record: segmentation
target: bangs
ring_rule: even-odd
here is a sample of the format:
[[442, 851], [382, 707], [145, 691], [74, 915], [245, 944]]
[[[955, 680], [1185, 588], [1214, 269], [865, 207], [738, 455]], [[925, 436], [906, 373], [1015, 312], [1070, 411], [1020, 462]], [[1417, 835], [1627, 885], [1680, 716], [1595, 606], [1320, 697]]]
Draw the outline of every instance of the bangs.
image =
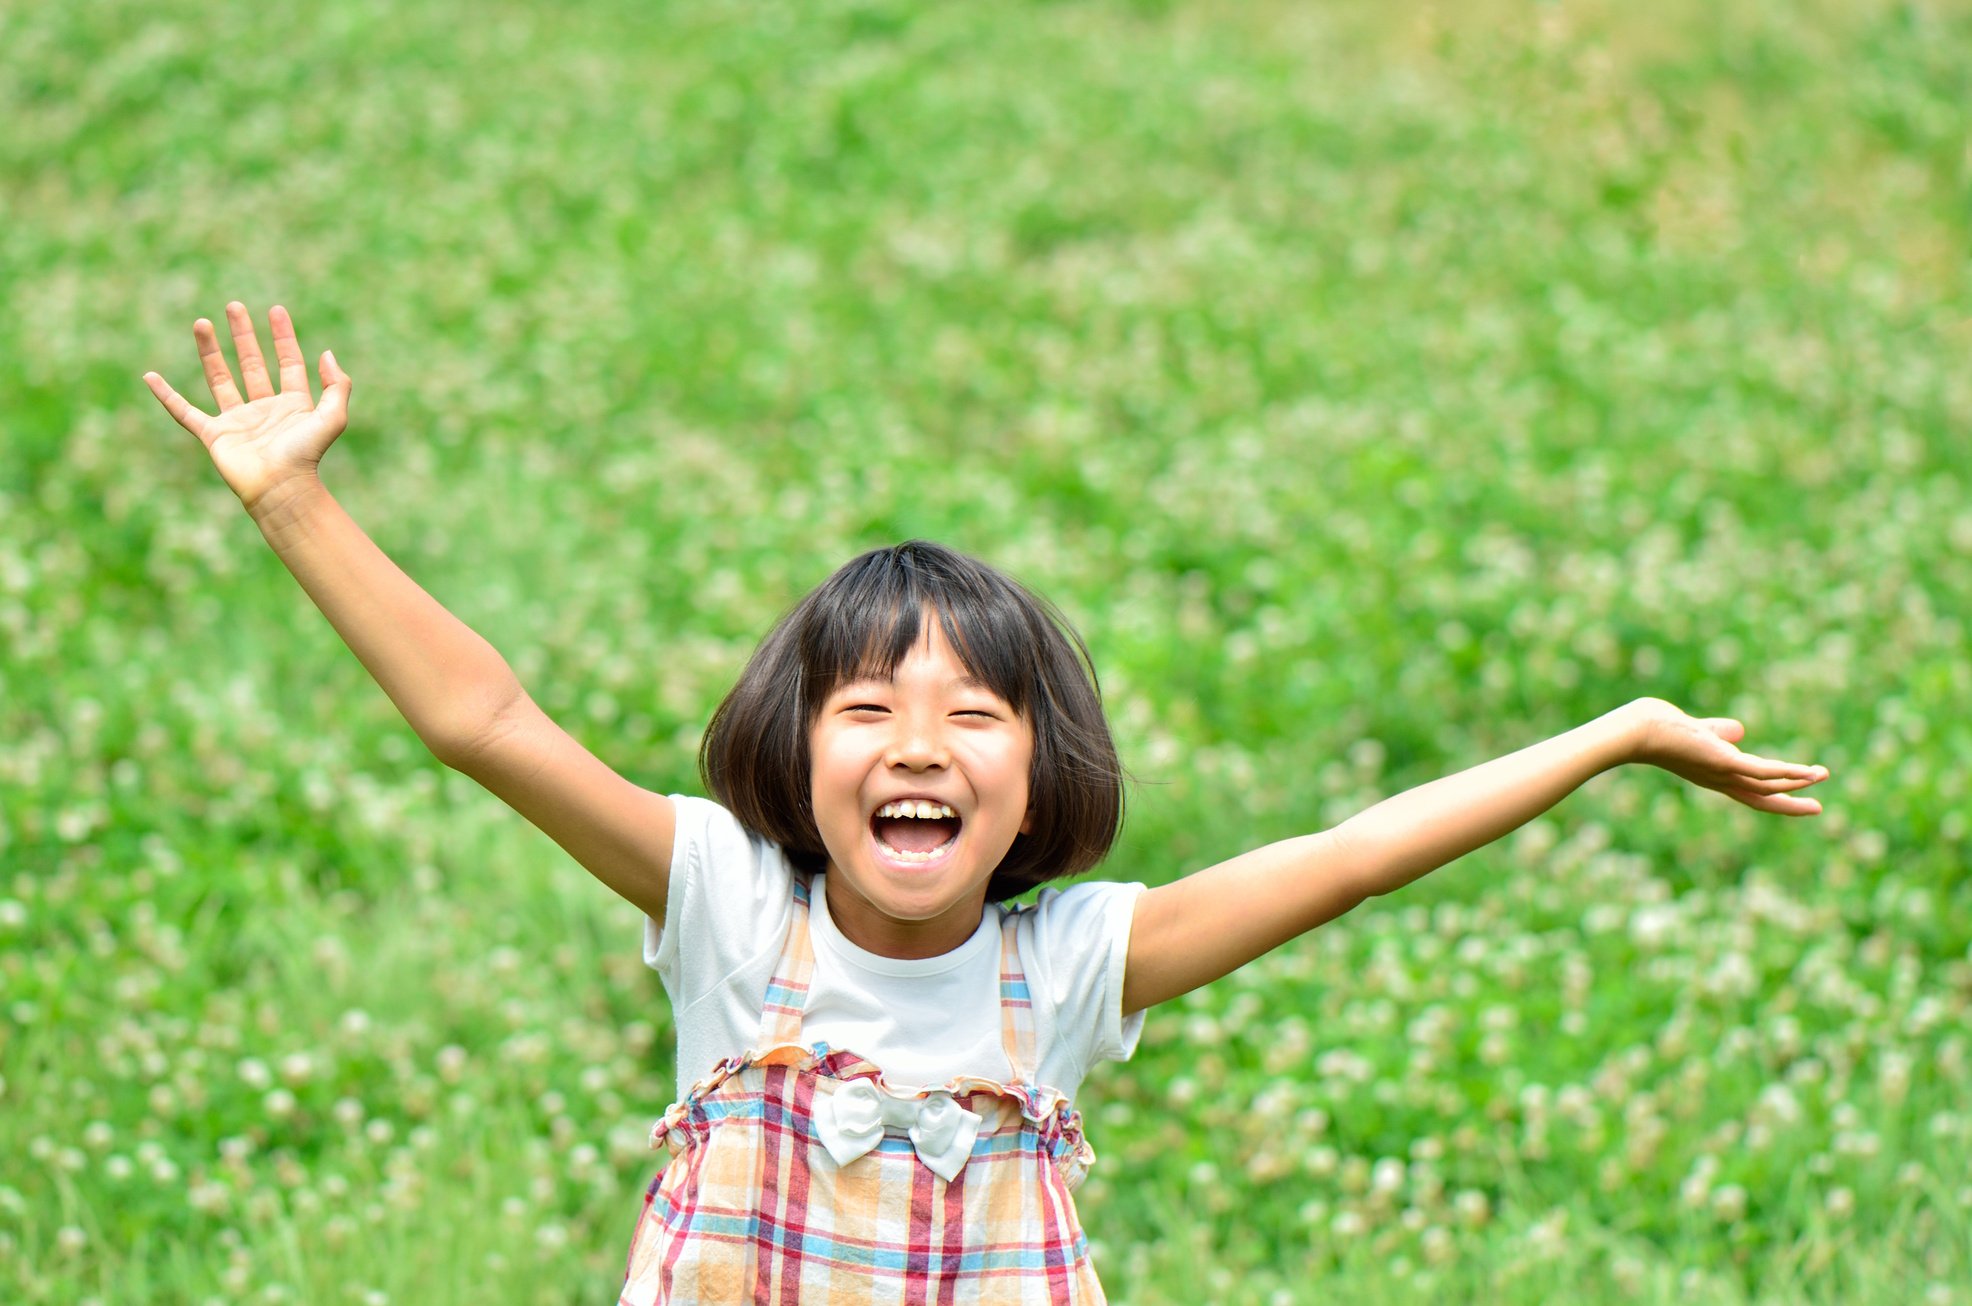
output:
[[797, 869], [817, 874], [829, 860], [812, 811], [809, 732], [827, 698], [845, 683], [863, 679], [888, 680], [924, 637], [926, 613], [932, 613], [967, 673], [1031, 723], [1034, 747], [1029, 779], [1030, 831], [1019, 835], [987, 885], [989, 899], [1003, 901], [1047, 880], [1078, 874], [1100, 862], [1122, 825], [1123, 773], [1108, 729], [1087, 648], [1052, 606], [1000, 571], [941, 545], [913, 540], [854, 558], [803, 599], [761, 642], [737, 683], [715, 711], [700, 745], [700, 768], [708, 791], [750, 830], [780, 846]]
[[910, 552], [896, 550], [859, 560], [820, 591], [799, 635], [804, 717], [811, 719], [831, 693], [844, 684], [864, 679], [891, 680], [900, 664], [924, 638], [924, 614], [932, 612], [966, 672], [1020, 713], [1026, 713], [1034, 695], [1033, 633], [1026, 608], [1001, 587], [969, 585], [959, 569], [928, 568]]

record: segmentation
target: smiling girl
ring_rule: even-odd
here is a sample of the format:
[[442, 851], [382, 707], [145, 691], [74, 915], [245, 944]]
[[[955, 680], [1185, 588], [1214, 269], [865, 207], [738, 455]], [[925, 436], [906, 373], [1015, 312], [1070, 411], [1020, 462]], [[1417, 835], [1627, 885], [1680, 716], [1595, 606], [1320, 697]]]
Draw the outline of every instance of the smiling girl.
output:
[[[1085, 649], [1050, 607], [992, 567], [923, 541], [873, 551], [845, 564], [769, 633], [709, 726], [699, 760], [709, 798], [651, 793], [616, 774], [545, 716], [500, 655], [398, 570], [344, 512], [316, 475], [320, 458], [344, 427], [352, 381], [325, 352], [317, 403], [286, 311], [270, 311], [278, 389], [244, 306], [227, 308], [244, 394], [204, 318], [193, 332], [217, 415], [194, 408], [153, 372], [144, 379], [172, 416], [200, 440], [269, 543], [438, 759], [497, 794], [645, 916], [645, 958], [662, 975], [678, 1025], [679, 1098], [652, 1133], [671, 1152], [635, 1227], [621, 1302], [1096, 1302], [1103, 1299], [1070, 1193], [1094, 1159], [1072, 1101], [1093, 1065], [1132, 1055], [1147, 1009], [1223, 976], [1281, 944], [1519, 827], [1607, 768], [1648, 762], [1766, 813], [1814, 815], [1821, 805], [1796, 793], [1827, 777], [1827, 769], [1742, 753], [1738, 721], [1694, 718], [1660, 699], [1639, 699], [1559, 736], [1385, 800], [1333, 828], [1266, 846], [1159, 887], [1101, 882], [1041, 887], [1100, 863], [1121, 827], [1122, 777]], [[1038, 886], [1032, 906], [1006, 901]]]

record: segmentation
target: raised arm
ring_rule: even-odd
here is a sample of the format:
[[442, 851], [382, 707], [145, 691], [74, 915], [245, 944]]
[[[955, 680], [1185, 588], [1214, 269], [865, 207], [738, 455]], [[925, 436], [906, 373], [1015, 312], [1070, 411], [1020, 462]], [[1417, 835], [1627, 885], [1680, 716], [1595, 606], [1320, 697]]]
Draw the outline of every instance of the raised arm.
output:
[[1648, 762], [1763, 811], [1787, 815], [1818, 815], [1821, 804], [1792, 794], [1827, 777], [1827, 768], [1773, 760], [1741, 752], [1735, 745], [1745, 732], [1737, 720], [1692, 718], [1662, 699], [1641, 699], [1562, 735], [1387, 799], [1327, 831], [1269, 845], [1140, 895], [1133, 921], [1123, 996], [1125, 1012], [1139, 1010], [1190, 991], [1347, 912], [1369, 897], [1387, 894], [1519, 827], [1604, 770], [1628, 762]]
[[279, 371], [276, 391], [245, 307], [235, 302], [226, 311], [246, 394], [236, 386], [211, 323], [200, 318], [193, 330], [205, 376], [219, 412], [212, 416], [192, 406], [154, 372], [143, 378], [174, 419], [199, 438], [266, 540], [436, 758], [476, 780], [540, 828], [611, 889], [662, 921], [674, 824], [671, 801], [626, 781], [554, 724], [533, 702], [499, 653], [400, 570], [350, 517], [319, 479], [318, 462], [345, 426], [352, 381], [326, 351], [319, 360], [322, 399], [313, 401], [303, 357], [289, 314], [277, 305], [269, 314]]

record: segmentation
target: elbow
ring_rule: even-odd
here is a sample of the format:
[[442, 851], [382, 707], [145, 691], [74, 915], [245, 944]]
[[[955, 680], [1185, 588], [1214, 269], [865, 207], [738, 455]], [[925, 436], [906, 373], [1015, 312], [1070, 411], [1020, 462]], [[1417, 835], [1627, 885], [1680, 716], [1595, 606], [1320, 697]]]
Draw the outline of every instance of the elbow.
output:
[[1402, 881], [1394, 877], [1389, 855], [1352, 822], [1347, 821], [1323, 833], [1332, 846], [1336, 864], [1340, 867], [1351, 909], [1365, 901], [1391, 892], [1402, 886]]
[[476, 703], [444, 724], [419, 728], [417, 733], [434, 757], [449, 768], [470, 776], [474, 774], [474, 767], [520, 728], [524, 709], [533, 702], [522, 692]]

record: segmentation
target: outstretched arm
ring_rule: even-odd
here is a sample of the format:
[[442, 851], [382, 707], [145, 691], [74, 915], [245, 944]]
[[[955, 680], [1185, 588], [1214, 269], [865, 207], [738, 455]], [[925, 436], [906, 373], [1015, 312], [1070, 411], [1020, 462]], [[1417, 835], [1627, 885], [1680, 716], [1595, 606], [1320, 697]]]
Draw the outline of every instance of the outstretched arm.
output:
[[289, 314], [277, 305], [269, 315], [278, 366], [278, 392], [263, 358], [253, 323], [242, 304], [232, 303], [226, 312], [246, 394], [236, 386], [210, 321], [198, 320], [194, 337], [218, 414], [197, 410], [154, 372], [143, 378], [174, 420], [197, 437], [276, 553], [437, 759], [475, 779], [539, 827], [609, 887], [661, 921], [674, 826], [670, 799], [634, 786], [587, 751], [539, 710], [499, 653], [400, 570], [349, 516], [318, 478], [318, 463], [345, 426], [352, 381], [327, 352], [318, 361], [323, 397], [313, 401], [304, 360]]
[[1648, 762], [1763, 811], [1787, 815], [1818, 815], [1821, 804], [1793, 793], [1826, 778], [1827, 769], [1748, 755], [1734, 746], [1745, 732], [1737, 720], [1692, 718], [1662, 699], [1641, 699], [1562, 735], [1387, 799], [1327, 831], [1266, 846], [1140, 895], [1133, 922], [1123, 997], [1126, 1013], [1157, 1004], [1223, 976], [1294, 937], [1338, 917], [1370, 897], [1389, 893], [1532, 820], [1601, 771], [1626, 762]]

